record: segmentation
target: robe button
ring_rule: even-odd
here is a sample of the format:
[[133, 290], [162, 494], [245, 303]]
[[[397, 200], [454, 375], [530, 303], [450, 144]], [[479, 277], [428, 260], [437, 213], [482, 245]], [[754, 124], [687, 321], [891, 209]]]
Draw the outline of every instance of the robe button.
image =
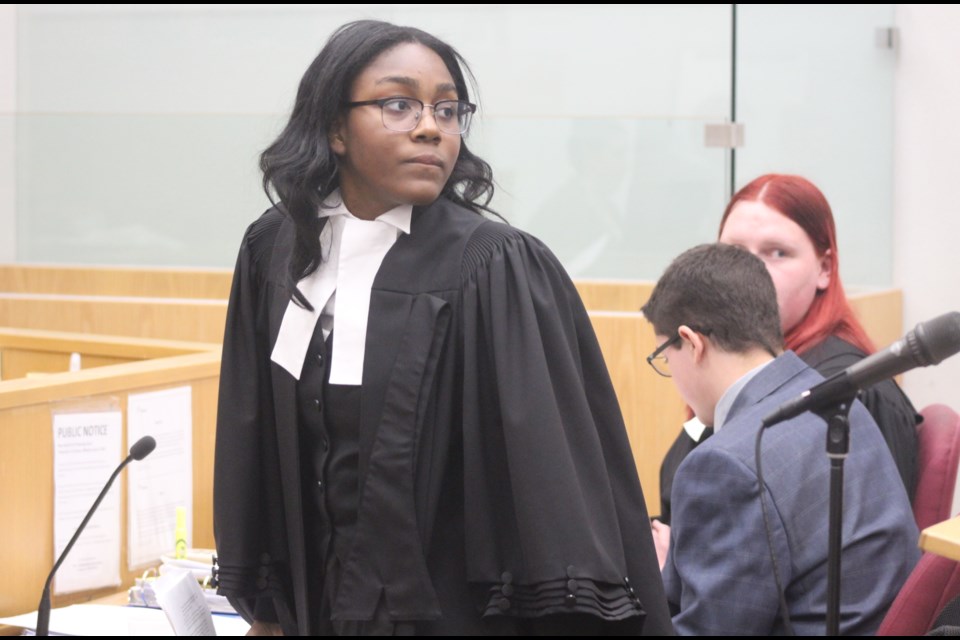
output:
[[322, 353], [317, 353], [316, 357], [318, 364], [323, 365], [324, 358]]
[[628, 577], [624, 577], [624, 585], [629, 597], [633, 600], [634, 604], [637, 609], [642, 609], [641, 604], [639, 599], [635, 592], [635, 591], [630, 582]]
[[577, 600], [576, 596], [572, 594], [567, 594], [564, 599], [564, 604], [569, 608], [573, 608], [576, 604]]
[[501, 592], [503, 596], [507, 597], [511, 597], [514, 593], [514, 587], [510, 584], [506, 584], [501, 587]]
[[574, 579], [569, 579], [567, 582], [567, 590], [572, 593], [575, 593], [578, 588], [578, 582]]
[[321, 441], [321, 443], [322, 447], [325, 452], [330, 450], [329, 449], [330, 447], [328, 438], [324, 437], [323, 437]]
[[318, 481], [317, 480], [317, 485], [318, 489], [322, 492], [324, 489], [324, 484], [322, 480]]
[[512, 583], [513, 578], [512, 574], [508, 571], [504, 571], [501, 576], [501, 580], [504, 584], [508, 584]]
[[314, 404], [316, 409], [319, 411], [321, 407], [321, 403], [320, 399], [314, 399]]
[[266, 590], [268, 583], [266, 579], [261, 577], [262, 578], [258, 578], [257, 583], [257, 587], [262, 590]]
[[510, 600], [504, 598], [499, 600], [497, 604], [498, 608], [502, 611], [507, 611], [511, 606]]
[[259, 575], [261, 578], [265, 578], [269, 576], [270, 572], [270, 568], [266, 566], [261, 566], [258, 571]]

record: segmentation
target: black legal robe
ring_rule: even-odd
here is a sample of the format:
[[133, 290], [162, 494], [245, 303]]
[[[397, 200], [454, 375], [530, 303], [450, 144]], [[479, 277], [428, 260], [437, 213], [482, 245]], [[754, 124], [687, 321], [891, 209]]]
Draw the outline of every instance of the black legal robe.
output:
[[[360, 506], [349, 559], [344, 563], [332, 617], [338, 620], [368, 620], [388, 616], [402, 633], [513, 633], [543, 630], [665, 634], [672, 632], [643, 497], [615, 394], [588, 317], [571, 282], [552, 254], [536, 238], [442, 200], [414, 210], [410, 235], [402, 235], [383, 261], [372, 290], [364, 367], [360, 429]], [[294, 377], [269, 359], [290, 294], [287, 272], [294, 225], [271, 209], [248, 229], [238, 258], [225, 333], [218, 420], [214, 501], [221, 590], [248, 616], [275, 617], [288, 633], [311, 633], [305, 547], [300, 442]]]

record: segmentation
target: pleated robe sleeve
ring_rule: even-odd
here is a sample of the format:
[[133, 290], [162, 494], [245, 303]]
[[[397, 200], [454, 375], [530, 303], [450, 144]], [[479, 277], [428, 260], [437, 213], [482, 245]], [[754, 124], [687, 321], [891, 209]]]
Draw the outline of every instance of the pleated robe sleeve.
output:
[[469, 240], [462, 267], [463, 435], [466, 548], [468, 580], [482, 588], [481, 614], [539, 618], [561, 614], [586, 614], [611, 625], [608, 630], [668, 634], [672, 631], [645, 505], [619, 406], [592, 327], [574, 286], [554, 256], [537, 239], [500, 223], [483, 224]]
[[279, 460], [271, 388], [268, 327], [269, 291], [267, 272], [274, 240], [283, 217], [275, 211], [270, 211], [249, 227], [242, 243], [234, 274], [226, 321], [221, 369], [214, 470], [214, 529], [219, 565], [219, 593], [226, 595], [246, 620], [279, 621], [274, 603], [280, 596], [287, 560], [283, 545], [276, 543], [283, 540], [280, 484], [264, 480], [278, 477]]

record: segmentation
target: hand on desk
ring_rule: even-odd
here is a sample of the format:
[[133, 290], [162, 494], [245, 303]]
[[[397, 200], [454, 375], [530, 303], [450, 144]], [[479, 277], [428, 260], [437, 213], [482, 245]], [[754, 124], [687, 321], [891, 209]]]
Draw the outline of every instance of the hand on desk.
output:
[[662, 571], [666, 561], [669, 549], [670, 539], [670, 527], [657, 520], [652, 520], [651, 524], [653, 537], [658, 560], [661, 571]]
[[246, 635], [249, 636], [284, 636], [280, 623], [275, 623], [258, 621], [254, 621]]

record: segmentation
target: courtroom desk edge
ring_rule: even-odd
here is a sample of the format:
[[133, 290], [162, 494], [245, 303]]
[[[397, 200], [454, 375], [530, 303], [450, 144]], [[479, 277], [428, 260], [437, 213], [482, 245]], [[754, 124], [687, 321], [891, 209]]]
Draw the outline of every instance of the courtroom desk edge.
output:
[[182, 383], [189, 380], [219, 376], [221, 355], [219, 351], [203, 351], [198, 353], [99, 367], [80, 371], [52, 374], [40, 379], [18, 379], [0, 382], [0, 409], [56, 401], [64, 398], [98, 395], [130, 389], [174, 383]]
[[919, 546], [924, 551], [954, 560], [960, 561], [960, 517], [956, 517], [931, 526], [923, 530], [920, 535]]

